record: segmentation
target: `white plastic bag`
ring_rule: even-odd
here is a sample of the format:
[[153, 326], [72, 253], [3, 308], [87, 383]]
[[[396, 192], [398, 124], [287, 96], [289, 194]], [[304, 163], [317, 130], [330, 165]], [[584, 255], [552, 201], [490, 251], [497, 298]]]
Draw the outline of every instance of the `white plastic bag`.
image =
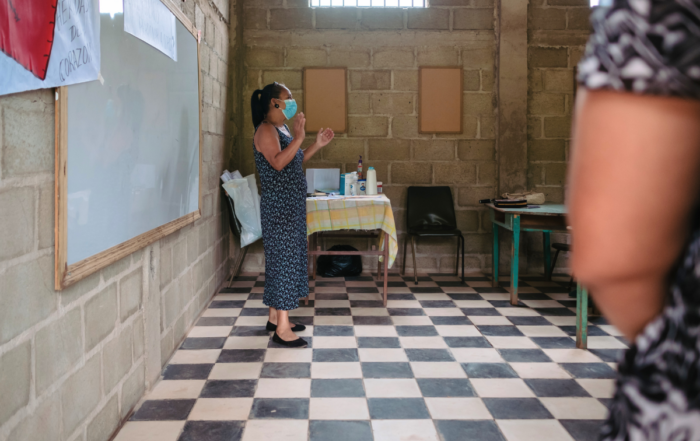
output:
[[244, 247], [256, 241], [262, 237], [259, 209], [259, 201], [256, 207], [256, 199], [260, 200], [256, 189], [254, 198], [248, 179], [233, 179], [223, 184], [223, 186], [226, 191], [234, 201], [235, 213], [236, 217], [241, 225], [241, 238], [240, 236], [241, 247]]

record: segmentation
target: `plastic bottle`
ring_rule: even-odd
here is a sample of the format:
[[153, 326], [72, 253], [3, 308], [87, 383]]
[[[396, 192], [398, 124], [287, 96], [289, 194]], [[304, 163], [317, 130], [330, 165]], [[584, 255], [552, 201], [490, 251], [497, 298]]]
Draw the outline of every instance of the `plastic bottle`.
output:
[[349, 191], [345, 193], [348, 196], [354, 196], [358, 195], [357, 186], [358, 179], [357, 178], [357, 174], [356, 172], [352, 172], [346, 178], [346, 188], [349, 188]]
[[360, 154], [359, 158], [357, 170], [357, 179], [363, 179], [363, 170], [362, 157]]
[[366, 182], [366, 195], [377, 195], [377, 189], [376, 170], [370, 166], [367, 171]]

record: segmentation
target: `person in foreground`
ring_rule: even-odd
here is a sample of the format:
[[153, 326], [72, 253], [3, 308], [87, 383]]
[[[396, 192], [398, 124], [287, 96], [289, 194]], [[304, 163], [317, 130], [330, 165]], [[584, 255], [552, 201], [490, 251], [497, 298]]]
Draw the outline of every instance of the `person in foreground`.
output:
[[568, 203], [573, 236], [572, 273], [587, 287], [603, 314], [632, 343], [620, 362], [616, 391], [600, 438], [606, 441], [700, 441], [700, 218], [698, 212], [700, 177], [700, 36], [698, 1], [613, 0], [612, 6], [595, 11], [591, 20], [594, 30], [579, 68], [578, 81], [585, 89], [576, 100]]
[[253, 148], [256, 166], [261, 182], [261, 220], [265, 258], [265, 286], [263, 303], [269, 307], [268, 331], [274, 331], [272, 340], [279, 344], [290, 347], [304, 347], [308, 343], [294, 333], [304, 331], [305, 326], [290, 324], [289, 311], [297, 308], [299, 299], [309, 295], [308, 278], [306, 208], [307, 184], [301, 164], [307, 161], [321, 148], [328, 144], [335, 136], [331, 129], [320, 130], [313, 145], [305, 150], [300, 149], [305, 137], [305, 119], [303, 113], [299, 113], [294, 122], [294, 139], [285, 123], [295, 115], [297, 107], [290, 91], [282, 84], [272, 83], [254, 92], [251, 98], [252, 119], [255, 131]]

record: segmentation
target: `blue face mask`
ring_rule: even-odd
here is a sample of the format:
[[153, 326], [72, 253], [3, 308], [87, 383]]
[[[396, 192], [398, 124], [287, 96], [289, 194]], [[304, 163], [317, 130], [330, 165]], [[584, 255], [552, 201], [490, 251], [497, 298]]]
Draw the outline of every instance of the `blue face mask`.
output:
[[284, 100], [285, 105], [285, 109], [281, 109], [286, 119], [290, 119], [296, 114], [297, 110], [297, 104], [295, 100], [293, 99], [287, 99], [289, 100]]

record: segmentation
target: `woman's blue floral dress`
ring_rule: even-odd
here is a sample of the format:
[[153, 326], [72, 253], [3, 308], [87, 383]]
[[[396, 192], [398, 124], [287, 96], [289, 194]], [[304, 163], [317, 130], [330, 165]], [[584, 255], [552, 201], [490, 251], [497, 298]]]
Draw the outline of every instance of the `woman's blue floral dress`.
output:
[[[308, 296], [308, 274], [306, 206], [307, 183], [302, 167], [304, 152], [299, 150], [292, 161], [281, 171], [275, 170], [263, 155], [253, 145], [256, 166], [260, 176], [262, 190], [261, 201], [261, 220], [265, 258], [265, 287], [263, 299], [264, 304], [279, 310], [292, 310], [297, 308], [299, 298]], [[277, 129], [282, 150], [288, 147], [293, 138]]]

